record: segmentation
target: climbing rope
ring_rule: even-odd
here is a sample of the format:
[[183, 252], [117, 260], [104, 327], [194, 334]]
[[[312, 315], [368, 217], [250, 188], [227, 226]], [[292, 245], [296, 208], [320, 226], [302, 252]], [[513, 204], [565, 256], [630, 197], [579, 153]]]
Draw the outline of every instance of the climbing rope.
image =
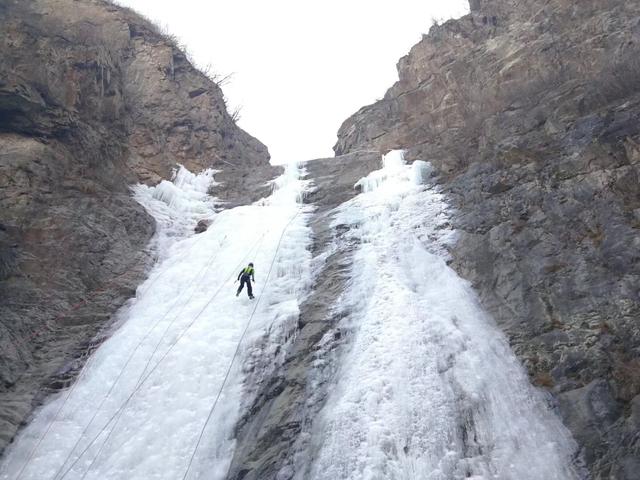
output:
[[[205, 264], [196, 275], [192, 277], [192, 281], [176, 296], [175, 300], [160, 319], [158, 319], [140, 340], [131, 352], [112, 385], [100, 403], [96, 408], [94, 413], [90, 420], [76, 441], [64, 462], [56, 472], [53, 478], [56, 479], [63, 470], [67, 462], [71, 457], [82, 439], [88, 431], [106, 401], [111, 395], [124, 373], [130, 363], [142, 345], [150, 336], [159, 324], [167, 318], [173, 309], [175, 308], [183, 293], [187, 292], [196, 282], [196, 280], [204, 276], [211, 266], [217, 257], [220, 250], [218, 248], [209, 258]], [[174, 320], [169, 323], [169, 327], [173, 324], [183, 310], [186, 304], [192, 299], [195, 294], [195, 288], [189, 297], [183, 304], [181, 309], [174, 315]], [[165, 330], [160, 339], [159, 342], [166, 336], [167, 330]], [[222, 243], [227, 239], [226, 234], [220, 243]], [[150, 361], [145, 365], [145, 371]], [[165, 269], [160, 276], [166, 272]], [[145, 291], [149, 291], [149, 286]]]
[[[227, 282], [235, 275], [235, 271], [243, 265], [249, 255], [247, 254], [225, 280], [209, 300], [194, 318], [180, 334], [170, 345], [163, 355], [149, 372], [139, 381], [137, 385], [125, 400], [124, 402], [108, 420], [107, 422], [93, 438], [80, 454], [62, 474], [59, 478], [61, 480], [65, 478], [84, 455], [95, 443], [102, 434], [126, 408], [130, 401], [133, 397], [153, 374], [179, 341], [180, 341], [197, 320], [222, 290]], [[254, 246], [258, 244], [262, 241], [264, 235], [255, 242]], [[65, 460], [65, 464], [69, 460], [70, 456]]]
[[[113, 426], [108, 433], [95, 456], [85, 471], [80, 480], [84, 479], [100, 456], [104, 448], [108, 442], [111, 436], [117, 428], [118, 424], [124, 413], [125, 409], [123, 409], [117, 417]], [[156, 344], [155, 348], [148, 360], [143, 371], [139, 377], [136, 384], [136, 388], [140, 386], [141, 380], [146, 372], [153, 358], [157, 352], [162, 342], [172, 326], [178, 318], [178, 313], [169, 324]], [[259, 246], [266, 235], [267, 231], [264, 231], [257, 241], [253, 245], [245, 255], [243, 262], [253, 253], [255, 255], [259, 249]], [[183, 305], [180, 312], [182, 312], [193, 296], [193, 294]], [[116, 452], [120, 447], [118, 445]], [[227, 282], [228, 279], [223, 284]]]
[[[22, 476], [42, 443], [48, 434], [54, 423], [59, 419], [60, 415], [74, 391], [76, 387], [89, 369], [95, 358], [93, 354], [82, 368], [76, 380], [68, 390], [67, 394], [53, 417], [23, 463], [15, 480], [19, 480]], [[113, 279], [105, 284], [101, 289], [91, 292], [90, 295], [98, 294], [106, 290], [108, 286], [114, 284], [116, 280], [133, 270], [132, 268], [118, 275]], [[64, 313], [62, 313], [55, 317], [54, 322], [56, 322], [66, 314], [87, 303], [87, 299], [75, 304], [68, 310]], [[158, 276], [153, 279], [145, 289], [143, 293], [147, 291], [165, 274], [166, 270], [164, 270]], [[183, 256], [185, 256], [201, 241], [203, 237], [201, 237], [196, 241], [184, 252]], [[150, 329], [138, 345], [135, 350], [137, 350], [141, 344], [152, 332], [161, 320]], [[39, 329], [26, 338], [29, 340], [42, 333], [45, 329]], [[135, 353], [134, 351], [125, 365], [127, 365]]]
[[287, 230], [293, 221], [301, 212], [303, 207], [300, 207], [285, 226], [281, 234], [278, 242], [261, 292], [241, 335], [222, 382], [205, 422], [200, 432], [193, 451], [188, 463], [187, 468], [183, 476], [183, 480], [186, 480], [192, 465], [194, 459], [202, 440], [205, 430], [211, 419], [227, 381], [233, 366], [238, 355], [242, 344], [248, 330], [251, 324], [266, 288], [276, 260], [282, 241]]

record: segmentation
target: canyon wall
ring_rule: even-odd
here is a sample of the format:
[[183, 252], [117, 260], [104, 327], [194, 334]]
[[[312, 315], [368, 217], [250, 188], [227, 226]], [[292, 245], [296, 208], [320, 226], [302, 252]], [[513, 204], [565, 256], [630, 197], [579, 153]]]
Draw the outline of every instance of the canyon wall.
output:
[[633, 479], [640, 470], [640, 300], [640, 184], [640, 3], [617, 0], [535, 0], [527, 3], [505, 0], [472, 0], [470, 15], [436, 26], [398, 62], [399, 81], [377, 102], [361, 109], [343, 123], [335, 149], [337, 155], [363, 150], [407, 149], [408, 158], [431, 161], [438, 171], [440, 183], [456, 212], [453, 220], [459, 236], [452, 253], [456, 270], [473, 283], [484, 305], [505, 332], [535, 385], [551, 391], [559, 412], [580, 446], [582, 459], [596, 478]]
[[44, 396], [68, 385], [105, 332], [116, 309], [132, 296], [153, 260], [153, 252], [147, 248], [154, 232], [153, 220], [132, 198], [129, 186], [138, 182], [153, 184], [170, 177], [178, 162], [195, 172], [208, 168], [218, 169], [216, 192], [221, 208], [253, 201], [269, 191], [269, 182], [278, 171], [269, 165], [268, 148], [238, 127], [226, 109], [224, 96], [218, 85], [195, 68], [173, 41], [136, 13], [101, 0], [0, 0], [0, 235], [0, 451]]

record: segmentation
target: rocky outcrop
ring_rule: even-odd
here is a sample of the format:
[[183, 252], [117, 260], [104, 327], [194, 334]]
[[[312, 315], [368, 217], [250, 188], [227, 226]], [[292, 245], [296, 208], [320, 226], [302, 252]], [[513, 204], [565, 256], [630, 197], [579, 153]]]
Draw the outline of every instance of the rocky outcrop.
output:
[[145, 249], [155, 229], [152, 220], [130, 196], [129, 185], [138, 182], [154, 183], [169, 177], [178, 162], [195, 171], [210, 167], [221, 170], [215, 179], [222, 183], [215, 192], [222, 206], [248, 202], [266, 193], [276, 170], [268, 165], [269, 155], [266, 147], [236, 126], [227, 111], [220, 87], [192, 66], [185, 54], [151, 24], [134, 13], [100, 0], [0, 0], [0, 219], [0, 450], [4, 447], [41, 397], [68, 384], [96, 343], [113, 312], [133, 294], [153, 258]]
[[440, 172], [440, 181], [457, 213], [453, 220], [460, 237], [452, 252], [456, 269], [476, 286], [484, 305], [504, 330], [535, 384], [554, 393], [562, 417], [581, 447], [583, 457], [594, 478], [635, 479], [640, 469], [638, 406], [640, 399], [640, 257], [637, 252], [640, 245], [640, 82], [640, 3], [617, 0], [588, 0], [578, 3], [561, 0], [518, 2], [507, 0], [472, 0], [470, 15], [434, 28], [398, 64], [399, 79], [381, 101], [361, 109], [341, 126], [335, 151], [338, 155], [370, 148], [383, 152], [396, 148], [407, 148], [409, 157], [431, 161]]

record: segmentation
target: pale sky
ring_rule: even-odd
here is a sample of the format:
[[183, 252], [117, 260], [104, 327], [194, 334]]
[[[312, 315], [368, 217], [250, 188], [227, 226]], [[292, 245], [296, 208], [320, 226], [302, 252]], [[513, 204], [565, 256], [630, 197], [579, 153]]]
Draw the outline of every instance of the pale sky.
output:
[[334, 155], [332, 150], [340, 124], [359, 108], [382, 98], [386, 90], [397, 80], [396, 63], [429, 29], [434, 19], [441, 20], [462, 15], [468, 12], [468, 0], [213, 0], [117, 0], [121, 4], [131, 7], [173, 33], [187, 49], [199, 68], [210, 64], [212, 70], [222, 75], [233, 74], [232, 80], [223, 87], [232, 111], [237, 106], [242, 107], [239, 125], [268, 146], [274, 164]]

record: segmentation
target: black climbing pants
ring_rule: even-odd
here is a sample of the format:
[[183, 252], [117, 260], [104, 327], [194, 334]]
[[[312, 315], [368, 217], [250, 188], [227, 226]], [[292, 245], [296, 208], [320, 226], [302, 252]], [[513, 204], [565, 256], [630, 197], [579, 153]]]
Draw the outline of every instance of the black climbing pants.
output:
[[249, 276], [242, 276], [240, 280], [240, 285], [237, 291], [238, 295], [242, 290], [245, 284], [247, 285], [247, 289], [248, 295], [249, 297], [253, 297], [251, 280]]

